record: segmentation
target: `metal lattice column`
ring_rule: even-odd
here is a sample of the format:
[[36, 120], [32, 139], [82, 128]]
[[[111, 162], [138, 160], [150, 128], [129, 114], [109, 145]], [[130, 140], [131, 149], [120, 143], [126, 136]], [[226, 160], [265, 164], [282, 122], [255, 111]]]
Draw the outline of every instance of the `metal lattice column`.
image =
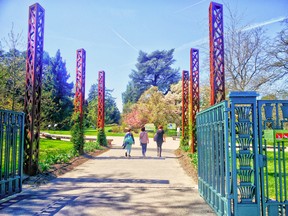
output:
[[80, 113], [81, 125], [82, 125], [83, 117], [83, 106], [85, 98], [85, 83], [86, 63], [86, 51], [83, 49], [78, 49], [76, 52], [76, 87], [74, 103], [74, 112]]
[[24, 156], [24, 172], [29, 175], [35, 175], [38, 171], [39, 142], [40, 134], [40, 111], [41, 97], [42, 75], [43, 48], [44, 38], [44, 20], [45, 10], [37, 3], [29, 7], [28, 34], [28, 41], [26, 63], [26, 84], [24, 106], [24, 111], [26, 115], [25, 120], [25, 133]]
[[210, 49], [210, 81], [211, 91], [210, 104], [213, 105], [221, 101], [225, 100], [225, 88], [224, 65], [224, 48], [223, 25], [223, 6], [220, 4], [211, 1], [209, 8], [209, 27]]
[[193, 49], [193, 47], [190, 51], [190, 86], [191, 84], [190, 93], [190, 101], [191, 107], [190, 112], [192, 129], [191, 138], [191, 151], [193, 154], [196, 150], [197, 143], [196, 136], [196, 115], [199, 111], [200, 107], [199, 85], [199, 50], [197, 49]]
[[189, 139], [189, 72], [184, 70], [182, 72], [182, 137], [184, 140]]
[[98, 76], [98, 112], [97, 125], [98, 129], [104, 129], [105, 117], [105, 72], [103, 71], [99, 71]]

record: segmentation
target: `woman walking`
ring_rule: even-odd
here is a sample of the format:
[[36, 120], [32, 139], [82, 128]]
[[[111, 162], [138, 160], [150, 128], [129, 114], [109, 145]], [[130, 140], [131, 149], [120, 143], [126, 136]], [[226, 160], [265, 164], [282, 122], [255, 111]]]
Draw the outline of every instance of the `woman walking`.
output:
[[157, 156], [160, 157], [162, 156], [162, 146], [163, 142], [166, 142], [166, 138], [164, 134], [165, 133], [163, 129], [163, 126], [161, 125], [160, 124], [156, 133], [156, 140], [155, 140], [157, 144]]
[[127, 158], [127, 156], [131, 157], [131, 152], [132, 144], [135, 144], [134, 136], [133, 135], [130, 128], [129, 130], [128, 128], [128, 132], [125, 134], [123, 143], [126, 145], [125, 148], [126, 152], [125, 150], [125, 155]]
[[140, 143], [140, 144], [142, 148], [142, 156], [145, 157], [146, 157], [147, 145], [149, 142], [149, 140], [147, 132], [145, 131], [145, 127], [142, 127], [141, 130], [140, 137], [139, 135]]

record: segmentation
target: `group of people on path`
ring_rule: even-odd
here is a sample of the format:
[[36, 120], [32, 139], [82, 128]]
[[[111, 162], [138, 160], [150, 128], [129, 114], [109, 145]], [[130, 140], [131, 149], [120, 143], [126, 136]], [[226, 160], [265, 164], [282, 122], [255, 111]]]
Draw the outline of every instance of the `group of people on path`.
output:
[[[158, 157], [162, 157], [162, 146], [163, 142], [166, 142], [165, 131], [164, 133], [163, 127], [164, 126], [160, 125], [154, 137], [154, 140], [157, 144], [157, 155]], [[123, 144], [125, 151], [125, 156], [127, 157], [131, 157], [131, 153], [132, 145], [135, 144], [135, 140], [132, 131], [131, 133], [131, 129], [128, 129], [128, 132], [125, 134]], [[141, 130], [139, 137], [140, 144], [142, 148], [142, 156], [145, 157], [146, 157], [147, 145], [149, 143], [149, 139], [148, 134], [145, 129], [145, 127], [142, 127]]]

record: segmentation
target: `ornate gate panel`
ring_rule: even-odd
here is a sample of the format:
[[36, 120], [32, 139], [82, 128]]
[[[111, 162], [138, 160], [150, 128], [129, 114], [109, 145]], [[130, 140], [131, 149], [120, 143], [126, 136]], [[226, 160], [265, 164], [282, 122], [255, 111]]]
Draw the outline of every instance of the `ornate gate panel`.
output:
[[24, 137], [24, 118], [25, 114], [21, 112], [16, 112], [5, 110], [0, 110], [0, 173], [1, 171], [0, 180], [0, 199], [15, 193], [21, 192], [22, 188], [23, 166], [23, 159]]
[[232, 92], [229, 96], [230, 103], [228, 108], [227, 100], [197, 114], [198, 167], [199, 192], [218, 215], [252, 216], [256, 215], [269, 216], [288, 216], [288, 141], [288, 100], [255, 100], [258, 95], [256, 92]]
[[288, 100], [283, 101], [279, 100], [275, 101], [267, 100], [260, 100], [258, 103], [259, 127], [259, 133], [260, 135], [259, 140], [260, 146], [259, 150], [261, 155], [264, 155], [261, 168], [262, 209], [263, 215], [275, 216], [280, 215], [288, 215], [288, 181], [287, 183], [288, 175]]
[[231, 200], [230, 196], [231, 190], [231, 175], [230, 177], [231, 169], [231, 147], [228, 143], [228, 105], [227, 101], [224, 101], [198, 113], [196, 118], [197, 124], [198, 163], [198, 177], [199, 193], [218, 215], [231, 215]]

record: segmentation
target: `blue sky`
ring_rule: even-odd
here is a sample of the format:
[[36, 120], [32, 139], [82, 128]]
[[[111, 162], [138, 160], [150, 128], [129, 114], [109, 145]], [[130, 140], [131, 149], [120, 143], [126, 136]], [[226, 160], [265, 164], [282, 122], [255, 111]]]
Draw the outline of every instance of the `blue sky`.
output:
[[[207, 71], [201, 71], [202, 65], [207, 65], [208, 41], [208, 10], [210, 1], [206, 0], [92, 0], [38, 0], [38, 2], [45, 10], [44, 50], [48, 52], [52, 58], [59, 48], [62, 56], [66, 63], [67, 68], [72, 80], [75, 84], [76, 58], [76, 50], [83, 47], [86, 51], [86, 98], [92, 84], [98, 83], [98, 71], [104, 70], [106, 77], [106, 88], [115, 90], [112, 94], [116, 99], [117, 106], [122, 112], [122, 94], [126, 89], [131, 70], [135, 68], [139, 51], [150, 52], [157, 50], [166, 50], [175, 48], [174, 57], [176, 61], [174, 67], [183, 70], [189, 70], [189, 54], [190, 48], [198, 48], [200, 53], [200, 80], [208, 79]], [[272, 38], [281, 28], [279, 21], [288, 16], [288, 0], [225, 0], [224, 3], [229, 3], [233, 9], [244, 15], [242, 22], [252, 27], [263, 26]], [[37, 1], [25, 0], [0, 0], [0, 39], [7, 37], [13, 22], [15, 34], [22, 32], [23, 40], [23, 45], [20, 49], [25, 50], [27, 45], [28, 7]], [[224, 6], [224, 26], [226, 12]], [[218, 4], [224, 1], [219, 0]]]

